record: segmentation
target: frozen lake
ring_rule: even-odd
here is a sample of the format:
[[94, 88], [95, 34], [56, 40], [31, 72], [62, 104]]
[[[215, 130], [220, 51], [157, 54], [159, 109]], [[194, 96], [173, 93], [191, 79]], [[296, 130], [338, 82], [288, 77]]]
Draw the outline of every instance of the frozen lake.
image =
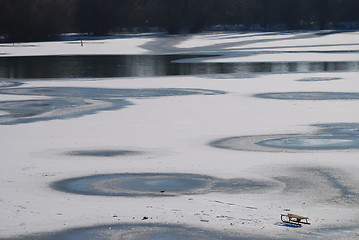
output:
[[[7, 44], [0, 45], [0, 193], [0, 239], [183, 239], [339, 239], [358, 239], [359, 191], [358, 161], [359, 141], [359, 115], [356, 110], [359, 105], [359, 32], [325, 32], [238, 33], [206, 33], [195, 35], [149, 37], [145, 35], [107, 39], [84, 40], [83, 47], [77, 41]], [[280, 222], [280, 214], [289, 212], [309, 217], [310, 226], [294, 227]]]

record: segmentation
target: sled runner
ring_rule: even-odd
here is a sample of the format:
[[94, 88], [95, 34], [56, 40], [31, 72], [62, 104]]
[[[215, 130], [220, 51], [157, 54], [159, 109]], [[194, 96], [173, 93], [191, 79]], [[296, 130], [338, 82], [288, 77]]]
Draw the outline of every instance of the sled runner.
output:
[[301, 226], [301, 224], [311, 224], [308, 221], [309, 218], [289, 213], [287, 214], [281, 214], [281, 221], [285, 223]]

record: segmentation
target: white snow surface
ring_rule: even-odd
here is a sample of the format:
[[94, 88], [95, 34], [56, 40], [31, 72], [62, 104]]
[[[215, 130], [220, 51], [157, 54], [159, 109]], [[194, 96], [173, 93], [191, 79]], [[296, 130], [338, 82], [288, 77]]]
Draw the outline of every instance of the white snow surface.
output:
[[[339, 180], [358, 194], [359, 178], [359, 156], [357, 150], [338, 151], [286, 152], [270, 152], [238, 151], [211, 147], [207, 143], [222, 138], [240, 136], [274, 134], [311, 133], [317, 130], [312, 124], [341, 123], [359, 123], [359, 100], [303, 101], [260, 99], [251, 95], [266, 92], [317, 91], [357, 92], [359, 88], [358, 72], [318, 72], [314, 73], [259, 74], [250, 78], [210, 76], [189, 76], [95, 79], [51, 80], [30, 81], [21, 87], [65, 87], [69, 86], [103, 88], [190, 88], [220, 90], [228, 92], [223, 95], [204, 95], [133, 99], [126, 99], [135, 104], [119, 110], [105, 111], [76, 118], [45, 121], [12, 125], [0, 125], [0, 238], [103, 224], [130, 223], [143, 223], [143, 216], [149, 216], [148, 222], [181, 224], [235, 233], [244, 236], [260, 236], [296, 239], [305, 239], [306, 234], [318, 234], [319, 239], [358, 239], [359, 207], [358, 198], [354, 204], [339, 203], [325, 198], [321, 191], [313, 190], [291, 193], [285, 191], [284, 186], [260, 193], [231, 194], [218, 192], [201, 195], [156, 198], [88, 196], [60, 192], [50, 188], [50, 183], [67, 178], [110, 173], [183, 173], [202, 174], [225, 179], [238, 178], [271, 181], [275, 178], [301, 177], [300, 169], [324, 169], [342, 173]], [[358, 60], [358, 53], [301, 53], [303, 46], [321, 50], [341, 49], [358, 51], [359, 32], [347, 32], [317, 36], [312, 32], [264, 34], [212, 33], [189, 36], [174, 49], [158, 52], [142, 48], [143, 44], [162, 40], [142, 36], [129, 38], [84, 41], [84, 46], [67, 42], [52, 42], [17, 44], [1, 44], [0, 51], [2, 56], [97, 54], [163, 54], [197, 51], [224, 54], [206, 62], [271, 61], [303, 60], [308, 61], [351, 61]], [[105, 157], [85, 157], [66, 155], [69, 151], [92, 150], [119, 150], [141, 150], [144, 155]], [[289, 209], [291, 213], [307, 216], [312, 224], [301, 228], [291, 228], [280, 225], [280, 214]], [[256, 48], [284, 50], [289, 47], [297, 53], [271, 53], [242, 57], [241, 48]], [[340, 78], [335, 81], [305, 82], [295, 81], [303, 78]], [[15, 96], [0, 94], [0, 100], [15, 100]], [[246, 40], [270, 40], [274, 41], [240, 43]], [[22, 99], [36, 98], [32, 96], [18, 96]], [[304, 179], [315, 184], [316, 179]], [[317, 233], [326, 228], [331, 228], [326, 232]], [[216, 53], [216, 45], [221, 45]]]
[[151, 40], [151, 37], [147, 37], [140, 35], [135, 36], [128, 36], [106, 39], [96, 39], [82, 40], [82, 47], [81, 44], [81, 40], [64, 41], [60, 41], [25, 43], [13, 43], [0, 44], [0, 49], [1, 55], [8, 56], [35, 56], [58, 55], [107, 55], [130, 54], [145, 54], [147, 51], [139, 46]]

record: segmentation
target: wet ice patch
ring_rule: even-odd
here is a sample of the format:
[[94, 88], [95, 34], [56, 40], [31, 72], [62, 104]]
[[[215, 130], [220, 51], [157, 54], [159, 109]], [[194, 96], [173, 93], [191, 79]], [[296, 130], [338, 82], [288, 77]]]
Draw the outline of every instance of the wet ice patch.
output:
[[321, 125], [314, 125], [321, 128], [314, 134], [303, 135], [305, 134], [283, 134], [261, 135], [230, 137], [216, 140], [209, 143], [210, 146], [227, 149], [234, 150], [253, 151], [274, 152], [284, 151], [289, 152], [306, 151], [329, 150], [352, 150], [359, 149], [359, 124], [319, 124]]
[[93, 195], [116, 196], [174, 196], [178, 194], [194, 194], [203, 192], [204, 189], [208, 189], [212, 180], [210, 177], [200, 175], [182, 174], [168, 174], [142, 173], [140, 174], [117, 174], [99, 175], [84, 177], [69, 179], [57, 182], [53, 184], [53, 188], [59, 190], [78, 194]]
[[64, 119], [78, 117], [95, 113], [101, 110], [114, 110], [123, 108], [133, 104], [123, 99], [118, 99], [115, 101], [105, 101], [92, 99], [78, 98], [51, 98], [53, 99], [32, 100], [10, 101], [4, 101], [0, 102], [0, 110], [6, 112], [6, 113], [0, 116], [0, 125], [9, 125], [23, 123], [28, 123], [40, 121], [46, 121], [56, 119]]
[[343, 123], [339, 124], [321, 124], [313, 125], [321, 128], [320, 132], [324, 134], [327, 134], [340, 136], [344, 135], [345, 136], [358, 136], [359, 138], [359, 124], [355, 123]]
[[7, 101], [0, 102], [0, 110], [9, 113], [0, 115], [0, 124], [6, 125], [31, 122], [78, 117], [96, 113], [105, 110], [117, 110], [133, 104], [124, 99], [131, 98], [142, 98], [161, 97], [176, 96], [199, 95], [207, 95], [224, 94], [225, 92], [221, 91], [201, 89], [177, 89], [173, 88], [137, 89], [123, 89], [72, 87], [36, 87], [34, 88], [6, 88], [0, 89], [0, 94], [38, 96], [47, 97], [47, 99], [35, 100]]
[[330, 81], [339, 80], [342, 78], [334, 77], [314, 77], [310, 78], [304, 78], [296, 80], [296, 81], [305, 82], [319, 82]]
[[255, 94], [254, 97], [270, 99], [287, 100], [358, 100], [359, 98], [359, 93], [353, 92], [278, 92], [274, 93], [267, 93]]
[[13, 238], [7, 239], [10, 240], [22, 239], [35, 240], [74, 240], [72, 239], [81, 240], [110, 240], [114, 239], [129, 240], [178, 240], [182, 239], [195, 240], [216, 240], [221, 239], [225, 240], [258, 239], [269, 239], [271, 238], [242, 237], [237, 234], [236, 235], [232, 235], [227, 232], [223, 232], [186, 226], [178, 224], [177, 225], [165, 224], [117, 224], [112, 225], [105, 225], [90, 227], [78, 228], [64, 231], [32, 235], [24, 236], [26, 237]]
[[72, 87], [37, 87], [35, 88], [12, 88], [0, 89], [0, 94], [23, 95], [51, 96], [54, 97], [77, 97], [98, 99], [121, 98], [142, 98], [171, 96], [202, 95], [200, 94], [206, 95], [223, 94], [226, 92], [214, 90], [198, 89], [174, 88], [164, 88], [142, 89], [123, 89], [101, 88]]
[[[282, 137], [290, 137], [294, 135], [254, 135], [252, 136], [244, 136], [232, 137], [224, 138], [216, 140], [210, 142], [209, 145], [213, 147], [227, 149], [229, 150], [248, 151], [274, 152], [283, 151], [283, 149], [276, 148], [257, 144], [258, 142], [277, 138]], [[290, 151], [292, 150], [287, 150]]]
[[343, 128], [339, 127], [337, 128], [333, 128], [329, 130], [326, 130], [329, 132], [333, 134], [340, 135], [346, 135], [355, 136], [359, 136], [359, 128]]
[[111, 157], [124, 156], [128, 156], [139, 155], [143, 153], [138, 151], [124, 150], [113, 150], [107, 149], [109, 150], [85, 150], [71, 151], [66, 153], [66, 155], [74, 156], [89, 157]]
[[57, 190], [78, 194], [91, 195], [116, 196], [147, 197], [156, 197], [195, 194], [202, 194], [210, 192], [225, 192], [230, 193], [259, 192], [267, 190], [276, 186], [275, 182], [270, 182], [258, 181], [250, 179], [220, 179], [205, 175], [172, 173], [135, 173], [131, 174], [116, 174], [98, 175], [67, 179], [53, 183], [52, 187]]
[[257, 144], [272, 147], [278, 148], [299, 149], [320, 150], [331, 149], [329, 150], [342, 149], [348, 149], [359, 148], [359, 138], [355, 137], [347, 137], [325, 136], [299, 136], [297, 137], [283, 138], [275, 139], [271, 139], [257, 142]]

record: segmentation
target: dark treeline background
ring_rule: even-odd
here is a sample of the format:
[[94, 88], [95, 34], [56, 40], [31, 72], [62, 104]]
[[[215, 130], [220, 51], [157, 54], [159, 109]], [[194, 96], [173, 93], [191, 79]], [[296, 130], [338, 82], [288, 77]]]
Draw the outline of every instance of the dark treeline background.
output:
[[237, 25], [241, 30], [250, 29], [255, 26], [264, 30], [272, 30], [279, 26], [284, 29], [311, 29], [340, 28], [343, 22], [356, 22], [358, 26], [359, 16], [359, 0], [0, 0], [0, 35], [7, 41], [43, 40], [55, 37], [62, 33], [71, 32], [77, 32], [95, 35], [101, 35], [126, 31], [150, 31], [155, 29], [169, 33], [196, 32], [218, 25]]

